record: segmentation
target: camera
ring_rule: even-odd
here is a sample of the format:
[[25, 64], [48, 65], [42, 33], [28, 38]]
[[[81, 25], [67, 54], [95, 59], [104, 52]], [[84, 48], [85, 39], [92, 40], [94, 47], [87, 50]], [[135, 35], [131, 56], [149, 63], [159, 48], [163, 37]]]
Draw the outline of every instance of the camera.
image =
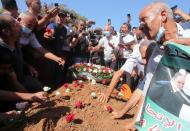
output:
[[96, 24], [95, 21], [91, 20], [87, 21], [86, 22], [86, 28], [90, 28], [91, 26]]
[[94, 30], [89, 31], [89, 39], [91, 42], [93, 46], [97, 45], [99, 40], [101, 37], [101, 30], [96, 29]]
[[57, 3], [55, 3], [54, 6], [57, 7], [60, 5]]
[[175, 6], [171, 7], [172, 11], [175, 11], [176, 10], [178, 6], [177, 5], [173, 5]]
[[177, 5], [173, 5], [175, 6], [171, 7], [171, 9], [173, 12], [174, 20], [178, 23], [183, 20], [182, 17], [176, 14], [175, 15], [175, 10], [179, 7]]

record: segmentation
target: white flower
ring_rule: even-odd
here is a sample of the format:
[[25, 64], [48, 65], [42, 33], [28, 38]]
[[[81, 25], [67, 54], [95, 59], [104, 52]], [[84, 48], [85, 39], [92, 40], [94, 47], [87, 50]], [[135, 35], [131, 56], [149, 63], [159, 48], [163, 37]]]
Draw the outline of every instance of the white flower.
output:
[[102, 69], [99, 69], [98, 72], [101, 73], [102, 71]]
[[108, 73], [111, 73], [113, 71], [109, 70], [108, 69]]
[[122, 97], [124, 95], [120, 92], [119, 91], [118, 96]]
[[43, 91], [48, 92], [50, 89], [51, 91], [51, 88], [47, 86], [44, 86], [43, 89]]
[[78, 83], [81, 84], [84, 82], [81, 80], [79, 80]]
[[83, 71], [86, 72], [86, 68], [83, 68]]
[[90, 66], [91, 64], [92, 63], [88, 63], [87, 66]]
[[93, 73], [97, 73], [98, 71], [99, 70], [95, 69], [94, 68]]
[[99, 65], [96, 66], [98, 67], [96, 68], [101, 69], [101, 66]]
[[96, 98], [97, 96], [98, 95], [94, 92], [92, 92], [91, 95], [91, 97]]
[[23, 111], [18, 111], [15, 113], [20, 115], [22, 112]]
[[55, 94], [56, 96], [62, 94], [58, 91], [56, 91]]
[[92, 72], [92, 69], [89, 69], [89, 72]]
[[68, 88], [64, 91], [67, 93], [71, 92], [70, 91], [70, 89]]
[[91, 84], [94, 85], [96, 84], [96, 80], [92, 79]]

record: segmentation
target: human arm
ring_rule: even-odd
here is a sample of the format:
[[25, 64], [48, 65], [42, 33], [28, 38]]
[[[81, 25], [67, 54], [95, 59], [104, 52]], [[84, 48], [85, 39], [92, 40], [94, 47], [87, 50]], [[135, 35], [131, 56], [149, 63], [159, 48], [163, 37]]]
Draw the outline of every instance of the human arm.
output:
[[0, 101], [41, 101], [47, 98], [47, 93], [43, 92], [31, 93], [27, 93], [15, 92], [0, 90], [0, 97], [1, 95]]
[[38, 20], [38, 23], [37, 30], [41, 30], [42, 28], [46, 26], [46, 25], [49, 21], [50, 19], [54, 17], [58, 14], [60, 9], [57, 7], [55, 7], [51, 9], [47, 11], [48, 12], [44, 15], [45, 16], [41, 18], [43, 19]]
[[190, 20], [190, 16], [189, 15], [185, 13], [181, 10], [177, 8], [174, 12], [174, 14], [178, 14], [180, 16], [185, 20], [188, 21], [186, 20]]
[[144, 98], [141, 94], [140, 100], [139, 98], [138, 104], [137, 111], [135, 112], [133, 117], [131, 121], [128, 122], [130, 123], [127, 123], [126, 127], [125, 125], [125, 130], [127, 130], [128, 131], [128, 130], [132, 131], [136, 131], [136, 129], [135, 124], [139, 115], [139, 112], [141, 115], [141, 110], [144, 102]]
[[169, 40], [170, 42], [174, 42], [180, 44], [186, 45], [190, 46], [190, 38], [178, 38]]
[[119, 81], [121, 76], [123, 75], [124, 71], [125, 70], [120, 70], [122, 69], [119, 70], [116, 72], [114, 74], [110, 84], [107, 89], [106, 92], [107, 93], [99, 93], [98, 99], [102, 102], [108, 102], [108, 100], [112, 92]]
[[142, 91], [141, 90], [137, 88], [133, 93], [129, 100], [130, 101], [127, 101], [126, 105], [119, 111], [113, 111], [112, 113], [112, 117], [110, 118], [115, 119], [121, 118], [126, 112], [127, 112], [135, 106], [136, 106], [141, 97], [142, 93]]
[[46, 48], [41, 47], [36, 49], [41, 53], [41, 55], [42, 53], [44, 57], [48, 59], [52, 60], [56, 62], [60, 65], [64, 65], [65, 64], [65, 60], [60, 57], [57, 56], [45, 49]]

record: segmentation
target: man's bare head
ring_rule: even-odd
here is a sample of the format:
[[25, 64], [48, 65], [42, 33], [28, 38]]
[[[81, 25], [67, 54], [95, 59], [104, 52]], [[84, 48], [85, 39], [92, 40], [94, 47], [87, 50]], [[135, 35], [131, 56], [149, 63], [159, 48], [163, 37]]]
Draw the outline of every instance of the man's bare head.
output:
[[164, 3], [160, 2], [158, 2], [150, 4], [143, 8], [141, 12], [140, 13], [139, 18], [141, 27], [140, 25], [140, 27], [145, 35], [146, 35], [148, 39], [155, 39], [155, 38], [160, 27], [161, 26], [169, 21], [173, 21], [173, 15], [172, 11], [168, 5]]
[[31, 29], [32, 30], [33, 30], [37, 23], [37, 19], [36, 16], [35, 16], [32, 14], [28, 12], [23, 12], [25, 13], [21, 13], [18, 18], [19, 18], [20, 24], [23, 26], [25, 26]]
[[10, 39], [10, 36], [12, 40], [18, 40], [20, 36], [21, 32], [21, 27], [20, 25], [12, 16], [4, 14], [1, 14], [0, 17], [0, 37], [3, 39], [8, 39], [6, 38]]
[[35, 15], [39, 14], [41, 10], [41, 1], [39, 0], [26, 0], [26, 5], [28, 6], [29, 12], [34, 14]]

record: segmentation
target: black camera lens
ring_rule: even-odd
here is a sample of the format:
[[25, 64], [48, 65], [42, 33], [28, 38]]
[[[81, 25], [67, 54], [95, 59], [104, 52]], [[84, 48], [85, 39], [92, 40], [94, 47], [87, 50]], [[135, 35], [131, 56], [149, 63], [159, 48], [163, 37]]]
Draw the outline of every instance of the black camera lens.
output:
[[177, 9], [177, 5], [175, 5], [172, 7], [171, 8], [173, 11]]
[[57, 7], [60, 5], [57, 3], [55, 3], [54, 6]]

